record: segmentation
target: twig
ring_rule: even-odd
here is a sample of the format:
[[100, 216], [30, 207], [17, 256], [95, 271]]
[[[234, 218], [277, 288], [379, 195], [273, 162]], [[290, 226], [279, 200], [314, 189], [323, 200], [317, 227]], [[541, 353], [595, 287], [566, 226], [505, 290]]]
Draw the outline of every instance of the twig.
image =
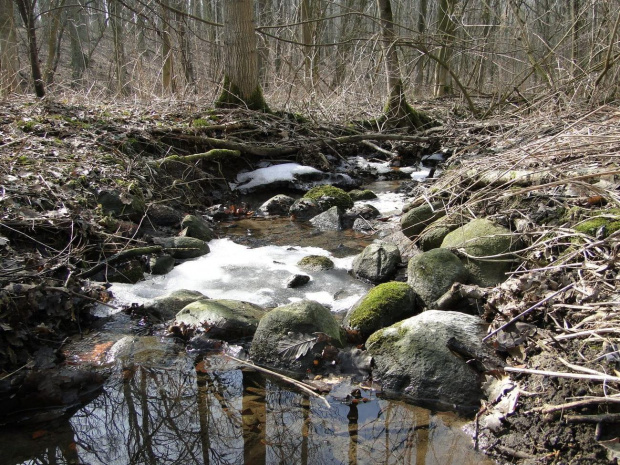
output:
[[332, 408], [324, 397], [315, 392], [311, 386], [286, 376], [265, 368], [258, 366], [254, 364], [237, 358], [227, 354], [223, 354], [228, 358], [236, 362], [252, 368], [256, 370], [277, 378], [288, 383], [293, 385], [297, 387], [303, 391], [323, 401], [327, 408]]
[[607, 382], [611, 381], [616, 382], [620, 382], [620, 377], [604, 375], [597, 375], [562, 372], [557, 372], [551, 371], [530, 369], [511, 367], [506, 367], [503, 369], [507, 372], [515, 373], [539, 375], [555, 377], [595, 381]]
[[534, 310], [553, 298], [569, 289], [575, 285], [575, 283], [570, 283], [570, 284], [557, 291], [552, 294], [529, 308], [510, 320], [510, 321], [506, 323], [490, 333], [483, 339], [483, 343], [485, 341], [521, 318]]
[[388, 150], [384, 149], [368, 140], [362, 140], [361, 143], [375, 150], [380, 153], [393, 157], [397, 156], [397, 154]]
[[591, 423], [620, 423], [620, 414], [616, 413], [610, 414], [588, 415], [566, 415], [565, 419], [567, 423], [580, 423], [584, 422]]
[[620, 328], [599, 328], [601, 329], [587, 330], [570, 334], [565, 334], [554, 337], [555, 340], [563, 340], [577, 338], [583, 336], [588, 336], [616, 332], [620, 332]]
[[536, 407], [524, 413], [531, 413], [538, 412], [544, 414], [560, 411], [584, 407], [595, 405], [616, 403], [620, 403], [620, 398], [600, 397], [595, 397], [566, 403], [557, 405], [548, 405], [541, 407]]

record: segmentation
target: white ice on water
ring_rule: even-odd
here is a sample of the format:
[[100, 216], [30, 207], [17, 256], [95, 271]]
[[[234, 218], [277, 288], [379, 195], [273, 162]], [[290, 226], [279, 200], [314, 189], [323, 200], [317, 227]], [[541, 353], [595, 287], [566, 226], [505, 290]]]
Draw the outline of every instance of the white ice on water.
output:
[[[211, 252], [205, 256], [182, 263], [165, 276], [152, 276], [134, 285], [122, 284], [114, 284], [111, 288], [117, 305], [141, 304], [150, 299], [180, 289], [196, 290], [213, 299], [230, 299], [250, 302], [265, 307], [273, 307], [304, 299], [314, 300], [328, 307], [335, 312], [346, 311], [369, 290], [370, 286], [351, 277], [346, 271], [351, 268], [353, 256], [345, 258], [335, 258], [323, 249], [314, 247], [300, 247], [270, 246], [251, 248], [237, 244], [228, 239], [216, 239], [209, 243]], [[327, 256], [335, 262], [335, 270], [317, 272], [301, 270], [296, 264], [306, 255], [318, 255]], [[311, 276], [311, 280], [308, 284], [294, 289], [286, 287], [287, 281], [296, 274], [307, 274]]]
[[309, 166], [300, 165], [296, 163], [287, 163], [283, 164], [275, 165], [260, 168], [252, 171], [241, 173], [236, 177], [236, 183], [229, 183], [233, 190], [249, 190], [259, 186], [266, 185], [281, 181], [294, 181], [299, 175], [316, 174], [322, 173], [321, 171]]

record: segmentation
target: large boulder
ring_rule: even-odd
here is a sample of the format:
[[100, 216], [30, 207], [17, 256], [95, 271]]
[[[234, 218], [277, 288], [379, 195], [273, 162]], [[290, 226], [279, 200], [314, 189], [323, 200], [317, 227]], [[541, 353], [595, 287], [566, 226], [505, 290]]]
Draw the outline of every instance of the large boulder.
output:
[[486, 333], [486, 324], [478, 317], [458, 312], [430, 310], [373, 333], [365, 344], [374, 361], [373, 379], [378, 381], [388, 394], [403, 395], [416, 403], [434, 407], [473, 410], [477, 409], [482, 395], [480, 374], [462, 358], [454, 354], [448, 347], [447, 342], [453, 338], [464, 346], [483, 354], [494, 355], [492, 349], [481, 342]]
[[260, 206], [258, 210], [261, 214], [266, 215], [281, 215], [285, 216], [289, 214], [290, 207], [295, 203], [295, 199], [289, 196], [283, 194], [279, 194], [271, 198], [266, 201]]
[[256, 363], [281, 369], [304, 373], [313, 366], [327, 344], [339, 346], [342, 344], [339, 325], [334, 316], [328, 309], [315, 301], [305, 300], [276, 308], [267, 313], [260, 321], [252, 342], [250, 350], [250, 358]]
[[310, 219], [310, 223], [315, 227], [320, 230], [325, 231], [333, 230], [338, 231], [343, 229], [342, 222], [342, 214], [340, 208], [336, 206], [334, 206], [314, 217]]
[[358, 332], [365, 339], [378, 330], [414, 315], [416, 310], [415, 305], [415, 294], [412, 288], [405, 283], [399, 282], [382, 283], [372, 289], [353, 306], [347, 313], [343, 321], [343, 326], [347, 328]]
[[354, 275], [361, 279], [376, 283], [387, 281], [395, 274], [397, 266], [401, 261], [400, 251], [396, 245], [386, 242], [376, 241], [369, 245], [358, 255], [354, 258], [352, 266]]
[[224, 299], [202, 299], [189, 304], [179, 311], [175, 319], [175, 324], [183, 323], [188, 326], [207, 328], [209, 338], [229, 341], [253, 335], [258, 325], [258, 321], [264, 316], [265, 310], [260, 306], [246, 302]]
[[430, 224], [420, 233], [417, 239], [417, 243], [420, 249], [427, 251], [440, 247], [445, 237], [451, 232], [463, 224], [463, 222], [451, 217], [441, 217]]
[[178, 226], [182, 219], [182, 215], [179, 210], [166, 205], [158, 204], [152, 204], [147, 211], [148, 219], [151, 224], [159, 226]]
[[409, 239], [413, 239], [419, 235], [429, 224], [442, 217], [445, 216], [445, 212], [441, 204], [435, 204], [431, 205], [427, 203], [422, 203], [424, 204], [412, 208], [402, 215], [401, 220], [401, 228], [403, 232]]
[[162, 296], [157, 297], [147, 302], [143, 306], [143, 311], [145, 314], [162, 321], [172, 320], [178, 312], [190, 303], [207, 298], [205, 295], [197, 291], [181, 289]]
[[377, 199], [377, 195], [372, 191], [368, 189], [361, 190], [359, 189], [354, 189], [348, 192], [348, 193], [351, 198], [354, 202], [364, 200], [370, 200]]
[[[509, 230], [486, 219], [476, 219], [450, 233], [444, 238], [441, 247], [451, 249], [462, 249], [468, 256], [460, 259], [471, 274], [470, 281], [474, 284], [485, 287], [492, 287], [506, 280], [506, 274], [511, 268], [512, 264], [510, 252], [516, 250], [518, 241], [516, 236]], [[499, 258], [495, 256], [505, 254]], [[492, 257], [487, 260], [483, 257]], [[481, 257], [478, 259], [468, 257]]]
[[469, 273], [457, 256], [447, 249], [434, 249], [414, 256], [408, 263], [408, 283], [419, 297], [425, 307], [432, 308], [436, 300], [449, 290], [454, 282], [466, 283], [469, 277]]
[[213, 239], [214, 236], [213, 232], [207, 222], [202, 218], [198, 216], [194, 215], [186, 215], [182, 220], [181, 225], [186, 231], [186, 236], [191, 238], [195, 238], [203, 241], [208, 242]]
[[170, 237], [166, 238], [154, 238], [154, 243], [161, 245], [166, 253], [177, 259], [187, 259], [199, 257], [210, 252], [208, 244], [202, 240], [190, 237]]
[[154, 256], [150, 257], [149, 262], [149, 267], [151, 274], [156, 275], [164, 275], [170, 272], [174, 268], [175, 264], [175, 259], [171, 255], [165, 254]]

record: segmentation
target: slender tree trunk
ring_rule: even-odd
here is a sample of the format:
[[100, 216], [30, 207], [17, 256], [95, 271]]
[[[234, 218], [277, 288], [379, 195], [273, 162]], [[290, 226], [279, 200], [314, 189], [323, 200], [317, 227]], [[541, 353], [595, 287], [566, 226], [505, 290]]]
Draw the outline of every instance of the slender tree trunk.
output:
[[195, 80], [194, 69], [191, 52], [191, 44], [190, 39], [187, 33], [186, 23], [186, 19], [181, 12], [186, 11], [187, 7], [184, 1], [175, 1], [175, 8], [180, 12], [175, 12], [176, 25], [180, 55], [180, 60], [183, 71], [184, 80], [186, 85], [190, 87], [195, 91]]
[[216, 104], [225, 107], [236, 106], [243, 106], [253, 110], [268, 111], [268, 107], [264, 99], [259, 82], [257, 42], [255, 33], [253, 0], [226, 0], [222, 5], [224, 28], [223, 34], [224, 42], [224, 79], [222, 92]]
[[396, 45], [396, 36], [394, 30], [394, 24], [391, 4], [390, 0], [377, 0], [377, 4], [380, 16], [382, 45], [384, 56], [386, 74], [388, 98], [384, 111], [387, 125], [393, 127], [413, 127], [418, 128], [429, 122], [428, 117], [412, 109], [407, 102], [400, 73], [400, 68]]
[[46, 86], [53, 84], [55, 72], [60, 55], [60, 45], [64, 27], [62, 20], [64, 0], [60, 0], [59, 2], [50, 2], [50, 21], [47, 45], [47, 55], [44, 75]]
[[437, 19], [438, 25], [438, 34], [441, 45], [438, 56], [439, 59], [435, 66], [434, 91], [434, 95], [437, 97], [451, 93], [452, 89], [450, 75], [447, 67], [452, 54], [452, 46], [454, 39], [455, 26], [452, 17], [456, 0], [439, 0]]
[[31, 72], [33, 80], [35, 93], [37, 97], [42, 98], [45, 96], [45, 84], [43, 80], [39, 60], [36, 33], [36, 29], [34, 9], [36, 4], [36, 0], [15, 0], [16, 3], [27, 33], [29, 57], [31, 66]]
[[[417, 21], [418, 40], [421, 41], [423, 46], [426, 46], [427, 17], [428, 15], [428, 0], [420, 0]], [[415, 80], [416, 84], [416, 92], [419, 94], [424, 84], [424, 75], [426, 66], [428, 61], [422, 54], [417, 62], [416, 69], [416, 76]]]
[[88, 19], [82, 5], [70, 7], [69, 13], [69, 29], [71, 52], [72, 81], [75, 87], [82, 87], [83, 74], [88, 66], [88, 55], [83, 51], [88, 49], [88, 38], [87, 23]]
[[114, 63], [116, 74], [116, 93], [119, 95], [125, 95], [128, 93], [127, 86], [127, 75], [125, 59], [125, 54], [122, 19], [120, 15], [121, 13], [121, 5], [118, 0], [109, 0], [109, 12], [114, 45]]
[[18, 52], [18, 48], [14, 18], [13, 0], [0, 0], [0, 94], [8, 94], [14, 92], [18, 87], [19, 81], [18, 68], [19, 70]]
[[167, 0], [163, 0], [161, 4], [162, 5], [161, 12], [162, 27], [161, 29], [162, 47], [161, 51], [162, 67], [162, 85], [164, 94], [168, 93], [169, 94], [175, 93], [176, 89], [174, 74], [171, 33], [170, 20], [169, 4]]

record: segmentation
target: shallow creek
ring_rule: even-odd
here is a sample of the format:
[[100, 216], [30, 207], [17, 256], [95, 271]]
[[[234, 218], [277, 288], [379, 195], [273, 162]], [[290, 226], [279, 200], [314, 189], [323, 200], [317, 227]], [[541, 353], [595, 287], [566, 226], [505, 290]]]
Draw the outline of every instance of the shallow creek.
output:
[[[470, 439], [461, 429], [466, 421], [451, 413], [439, 413], [382, 397], [369, 386], [358, 386], [345, 379], [333, 380], [331, 391], [322, 399], [311, 397], [278, 380], [253, 371], [222, 354], [198, 355], [187, 353], [183, 347], [154, 333], [131, 357], [113, 360], [108, 349], [123, 336], [145, 333], [140, 324], [123, 313], [98, 308], [99, 315], [108, 317], [100, 329], [67, 347], [69, 363], [98, 365], [111, 373], [102, 394], [68, 420], [47, 428], [0, 433], [1, 464], [220, 464], [374, 464], [459, 465], [494, 463], [474, 450]], [[198, 290], [210, 297], [246, 300], [270, 308], [304, 298], [315, 299], [341, 315], [370, 288], [347, 274], [353, 256], [373, 239], [353, 232], [321, 233], [288, 219], [274, 220], [247, 219], [221, 225], [227, 237], [210, 242], [211, 254], [183, 263], [165, 277], [154, 277], [136, 285], [113, 285], [117, 305], [130, 305], [181, 288]], [[326, 255], [333, 259], [337, 269], [313, 274], [310, 284], [293, 290], [285, 287], [287, 278], [300, 271], [295, 264], [306, 254]], [[399, 211], [403, 199], [389, 191], [395, 185], [386, 182], [369, 187], [382, 195], [376, 205], [386, 216]], [[231, 346], [228, 352], [237, 355], [239, 349]]]

